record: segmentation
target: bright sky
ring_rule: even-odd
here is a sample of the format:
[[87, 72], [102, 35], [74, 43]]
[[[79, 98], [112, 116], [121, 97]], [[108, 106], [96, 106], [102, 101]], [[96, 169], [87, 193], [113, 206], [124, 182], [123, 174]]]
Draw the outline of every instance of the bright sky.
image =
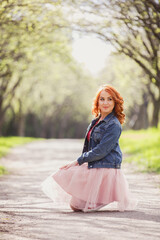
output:
[[97, 38], [93, 37], [83, 37], [81, 38], [76, 38], [73, 43], [73, 50], [72, 52], [73, 56], [78, 62], [83, 64], [85, 68], [91, 72], [94, 75], [98, 74], [98, 73], [105, 65], [106, 60], [107, 62], [107, 58], [111, 52], [113, 48], [110, 44], [107, 44], [105, 43], [101, 40]]

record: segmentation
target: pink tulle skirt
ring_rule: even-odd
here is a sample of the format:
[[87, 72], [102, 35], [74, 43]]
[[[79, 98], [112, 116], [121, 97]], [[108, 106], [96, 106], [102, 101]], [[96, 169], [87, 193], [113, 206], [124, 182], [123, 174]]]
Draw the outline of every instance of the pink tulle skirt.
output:
[[105, 168], [98, 168], [88, 169], [88, 165], [89, 164], [85, 163], [82, 165], [73, 166], [67, 169], [60, 169], [49, 176], [42, 184], [42, 189], [47, 196], [51, 198], [54, 202], [69, 203], [75, 208], [79, 209], [86, 212], [93, 208], [93, 210], [97, 206], [104, 206], [114, 202], [118, 203], [116, 208], [120, 211], [129, 210], [134, 210], [137, 203], [136, 201], [132, 199], [129, 190], [128, 183], [121, 169]]

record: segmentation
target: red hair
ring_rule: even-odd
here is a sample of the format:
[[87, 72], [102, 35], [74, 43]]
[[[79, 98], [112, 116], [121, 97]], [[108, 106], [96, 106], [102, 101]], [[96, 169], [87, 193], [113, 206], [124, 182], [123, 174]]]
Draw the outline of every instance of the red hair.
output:
[[96, 117], [100, 114], [99, 105], [99, 99], [101, 91], [104, 90], [109, 93], [112, 97], [114, 101], [115, 105], [114, 108], [113, 112], [114, 110], [115, 115], [118, 119], [121, 124], [123, 124], [125, 119], [125, 114], [123, 112], [124, 109], [123, 106], [124, 101], [122, 97], [118, 91], [113, 87], [108, 85], [105, 85], [101, 87], [98, 91], [94, 100], [92, 110], [92, 114]]

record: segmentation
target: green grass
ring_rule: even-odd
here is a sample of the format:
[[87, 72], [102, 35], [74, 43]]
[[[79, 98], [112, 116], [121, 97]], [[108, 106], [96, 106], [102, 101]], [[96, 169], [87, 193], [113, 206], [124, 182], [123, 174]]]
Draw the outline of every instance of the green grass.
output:
[[[38, 139], [29, 137], [0, 137], [0, 158], [4, 156], [9, 152], [11, 148], [16, 146], [21, 145], [35, 140], [39, 140]], [[6, 167], [0, 166], [0, 175], [6, 174], [7, 172], [8, 171], [4, 168]]]
[[[121, 145], [122, 152], [127, 154], [126, 161], [130, 162], [134, 162], [138, 164], [140, 170], [151, 172], [155, 172], [160, 173], [160, 128], [158, 129], [155, 128], [151, 128], [147, 130], [140, 130], [136, 131], [132, 130], [127, 131], [123, 131], [120, 140], [120, 147]], [[0, 137], [0, 157], [1, 157], [5, 155], [9, 152], [11, 148], [15, 146], [24, 144], [38, 139], [26, 137]], [[0, 175], [7, 173], [7, 170], [2, 166], [0, 166]]]
[[122, 151], [128, 155], [126, 159], [126, 161], [130, 162], [134, 162], [138, 164], [139, 168], [143, 171], [160, 173], [160, 127], [159, 129], [153, 128], [149, 128], [151, 129], [134, 131], [133, 130], [125, 131], [123, 131], [120, 141], [120, 144]]
[[0, 166], [0, 175], [7, 174], [8, 173], [6, 169], [4, 168], [6, 167]]

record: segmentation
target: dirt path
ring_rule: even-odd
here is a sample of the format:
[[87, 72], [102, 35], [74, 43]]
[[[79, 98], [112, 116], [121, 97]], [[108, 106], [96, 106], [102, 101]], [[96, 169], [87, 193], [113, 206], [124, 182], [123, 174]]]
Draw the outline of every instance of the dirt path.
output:
[[87, 213], [75, 213], [71, 211], [69, 207], [61, 210], [52, 204], [52, 203], [43, 193], [40, 188], [40, 183], [52, 172], [68, 161], [76, 159], [81, 152], [82, 145], [82, 141], [78, 140], [70, 140], [49, 140], [31, 143], [24, 146], [13, 149], [11, 154], [0, 161], [11, 171], [11, 174], [0, 178], [0, 240], [39, 240], [82, 240], [122, 240], [135, 239], [156, 240], [160, 239], [160, 201], [159, 180], [153, 175], [136, 173], [127, 166], [129, 165], [123, 164], [123, 170], [128, 180], [134, 196], [138, 198], [139, 202], [137, 209], [133, 212], [118, 212], [110, 205], [97, 212]]

